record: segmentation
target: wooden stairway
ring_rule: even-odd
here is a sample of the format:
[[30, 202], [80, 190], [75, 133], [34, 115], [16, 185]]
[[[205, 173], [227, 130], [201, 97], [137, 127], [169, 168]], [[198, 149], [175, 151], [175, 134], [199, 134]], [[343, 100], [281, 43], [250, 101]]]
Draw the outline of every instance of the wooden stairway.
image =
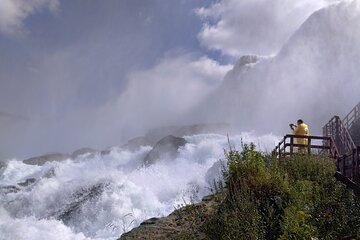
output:
[[323, 136], [330, 137], [332, 138], [339, 152], [338, 156], [333, 156], [336, 162], [337, 169], [338, 173], [351, 180], [359, 184], [360, 182], [360, 171], [359, 167], [360, 163], [360, 147], [358, 141], [355, 142], [353, 138], [360, 134], [360, 128], [358, 128], [358, 124], [360, 119], [360, 103], [354, 107], [346, 117], [342, 121], [338, 116], [334, 116], [323, 128]]

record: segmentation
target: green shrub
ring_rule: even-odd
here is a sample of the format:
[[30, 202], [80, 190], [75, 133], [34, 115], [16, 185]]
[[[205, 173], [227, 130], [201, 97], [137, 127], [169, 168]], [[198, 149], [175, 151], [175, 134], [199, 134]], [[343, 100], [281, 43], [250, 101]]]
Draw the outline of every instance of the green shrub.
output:
[[209, 239], [309, 239], [313, 238], [324, 239], [338, 239], [345, 236], [356, 234], [360, 226], [360, 200], [350, 191], [334, 179], [335, 167], [332, 160], [323, 156], [296, 155], [278, 160], [265, 156], [256, 150], [254, 144], [244, 145], [242, 152], [234, 151], [224, 152], [227, 160], [227, 170], [224, 174], [227, 193], [227, 197], [215, 215], [205, 222], [203, 228]]
[[311, 238], [316, 235], [316, 228], [310, 224], [311, 215], [301, 210], [294, 206], [290, 206], [285, 209], [284, 213], [284, 217], [283, 221], [281, 225], [283, 233], [280, 237], [281, 240], [307, 240]]

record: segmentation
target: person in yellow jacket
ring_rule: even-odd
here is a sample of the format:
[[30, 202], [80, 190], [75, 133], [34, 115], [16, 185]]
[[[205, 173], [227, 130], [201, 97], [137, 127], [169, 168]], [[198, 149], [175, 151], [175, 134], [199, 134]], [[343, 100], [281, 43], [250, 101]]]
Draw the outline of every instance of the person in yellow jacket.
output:
[[[293, 134], [296, 135], [300, 135], [309, 136], [309, 130], [308, 125], [303, 122], [304, 121], [300, 119], [297, 121], [297, 125], [293, 124], [290, 124], [290, 128], [293, 130]], [[295, 138], [294, 141], [295, 144], [299, 144], [308, 145], [308, 139], [304, 138]]]

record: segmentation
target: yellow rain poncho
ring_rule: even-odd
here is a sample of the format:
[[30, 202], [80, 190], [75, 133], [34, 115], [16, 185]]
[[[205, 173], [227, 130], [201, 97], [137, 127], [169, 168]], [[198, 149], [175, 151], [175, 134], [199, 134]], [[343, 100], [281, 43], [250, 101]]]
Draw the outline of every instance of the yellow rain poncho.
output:
[[[308, 136], [309, 134], [308, 124], [302, 123], [300, 124], [294, 128], [293, 133], [295, 135], [301, 135]], [[307, 145], [308, 143], [308, 139], [304, 138], [295, 138], [294, 141], [295, 144], [302, 144]]]

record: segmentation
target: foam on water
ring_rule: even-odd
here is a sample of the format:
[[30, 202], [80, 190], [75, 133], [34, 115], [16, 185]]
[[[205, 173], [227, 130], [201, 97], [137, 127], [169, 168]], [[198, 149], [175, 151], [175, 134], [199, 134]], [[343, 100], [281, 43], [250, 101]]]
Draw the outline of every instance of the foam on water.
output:
[[[173, 211], [177, 206], [196, 201], [200, 201], [202, 197], [210, 193], [210, 182], [221, 177], [221, 165], [218, 160], [223, 159], [224, 149], [228, 149], [228, 141], [226, 136], [213, 134], [205, 134], [185, 137], [188, 143], [179, 150], [179, 156], [175, 159], [163, 159], [146, 168], [142, 166], [143, 159], [152, 147], [142, 147], [136, 152], [125, 151], [119, 148], [113, 148], [109, 155], [91, 154], [81, 156], [74, 160], [68, 160], [61, 162], [49, 162], [42, 166], [36, 166], [26, 165], [19, 161], [11, 160], [0, 177], [1, 181], [0, 186], [15, 186], [21, 189], [17, 192], [7, 193], [0, 192], [0, 239], [24, 239], [28, 240], [43, 239], [53, 240], [76, 239], [116, 239], [123, 233], [137, 226], [144, 220], [148, 218], [165, 216]], [[272, 149], [278, 141], [277, 136], [269, 135], [258, 137], [250, 133], [244, 133], [237, 136], [230, 136], [232, 147], [241, 148], [241, 142], [254, 142], [264, 151]], [[18, 182], [22, 182], [30, 178], [37, 179], [34, 183], [27, 186], [19, 186]]]

